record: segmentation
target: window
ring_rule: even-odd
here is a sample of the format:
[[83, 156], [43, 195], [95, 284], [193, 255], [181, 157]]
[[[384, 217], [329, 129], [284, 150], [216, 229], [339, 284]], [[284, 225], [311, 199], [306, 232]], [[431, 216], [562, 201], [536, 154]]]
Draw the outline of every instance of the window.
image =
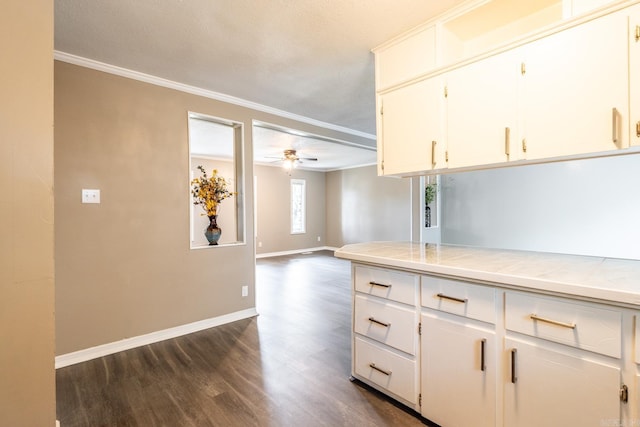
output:
[[303, 179], [291, 179], [291, 234], [302, 234], [306, 232], [306, 181]]

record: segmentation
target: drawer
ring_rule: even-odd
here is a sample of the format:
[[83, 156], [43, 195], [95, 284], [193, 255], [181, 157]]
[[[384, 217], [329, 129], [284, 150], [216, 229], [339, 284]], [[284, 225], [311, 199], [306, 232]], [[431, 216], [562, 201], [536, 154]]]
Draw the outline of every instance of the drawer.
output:
[[431, 276], [421, 276], [422, 285], [421, 306], [434, 309], [490, 323], [495, 324], [496, 315], [495, 296], [495, 288]]
[[354, 371], [356, 375], [373, 383], [384, 389], [415, 405], [417, 398], [417, 389], [416, 385], [417, 367], [415, 360], [413, 358], [405, 357], [386, 349], [381, 344], [374, 344], [356, 336], [354, 344], [355, 350]]
[[417, 300], [416, 297], [419, 275], [371, 267], [367, 267], [355, 265], [354, 284], [356, 291], [400, 302], [411, 305], [415, 305]]
[[621, 356], [622, 312], [614, 310], [586, 305], [571, 301], [547, 298], [531, 295], [507, 292], [505, 296], [505, 325], [507, 330], [513, 331], [582, 349], [618, 358]]
[[394, 303], [356, 294], [354, 304], [354, 332], [360, 334], [415, 356], [417, 337], [417, 327], [418, 323], [416, 311]]

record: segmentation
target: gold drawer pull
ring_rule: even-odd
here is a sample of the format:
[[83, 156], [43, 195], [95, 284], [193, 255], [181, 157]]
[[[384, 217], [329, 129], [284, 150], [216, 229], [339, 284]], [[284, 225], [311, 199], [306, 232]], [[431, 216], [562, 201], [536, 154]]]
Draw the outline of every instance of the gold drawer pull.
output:
[[371, 363], [369, 364], [370, 368], [371, 368], [387, 376], [389, 376], [393, 373], [391, 371], [387, 371], [380, 368], [375, 365], [375, 363]]
[[516, 357], [517, 353], [517, 349], [513, 348], [510, 353], [511, 355], [511, 383], [515, 384], [517, 381], [517, 377], [516, 362], [517, 358]]
[[368, 320], [371, 322], [387, 328], [390, 327], [391, 324], [389, 323], [387, 323], [377, 320], [373, 317], [369, 317]]
[[439, 293], [435, 296], [442, 299], [445, 299], [461, 303], [467, 303], [468, 301], [467, 299], [463, 299], [446, 295], [441, 293]]
[[372, 281], [371, 282], [370, 280], [369, 285], [373, 287], [374, 286], [382, 287], [386, 288], [390, 288], [391, 286], [392, 285], [379, 283]]
[[571, 329], [575, 329], [577, 325], [573, 323], [568, 323], [542, 317], [538, 316], [535, 313], [530, 315], [530, 318], [535, 321], [539, 321], [550, 324], [567, 328]]

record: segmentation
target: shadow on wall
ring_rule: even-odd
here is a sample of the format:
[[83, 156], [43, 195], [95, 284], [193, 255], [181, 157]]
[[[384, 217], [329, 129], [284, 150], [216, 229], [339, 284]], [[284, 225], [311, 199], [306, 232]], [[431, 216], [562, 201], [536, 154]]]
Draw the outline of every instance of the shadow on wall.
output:
[[636, 244], [640, 239], [640, 224], [637, 220], [640, 210], [640, 200], [637, 196], [637, 184], [640, 180], [639, 155], [633, 155], [570, 161], [455, 174], [443, 176], [443, 243], [488, 247], [634, 259], [640, 259], [640, 247]]

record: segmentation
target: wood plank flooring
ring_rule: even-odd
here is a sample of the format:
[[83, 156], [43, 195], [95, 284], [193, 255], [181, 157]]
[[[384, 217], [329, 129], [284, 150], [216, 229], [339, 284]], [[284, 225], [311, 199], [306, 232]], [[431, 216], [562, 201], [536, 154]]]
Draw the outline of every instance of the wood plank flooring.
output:
[[57, 414], [62, 427], [109, 426], [195, 426], [424, 426], [421, 419], [380, 394], [350, 381], [350, 263], [333, 257], [330, 251], [257, 260], [257, 308], [260, 316], [115, 354], [57, 370]]

